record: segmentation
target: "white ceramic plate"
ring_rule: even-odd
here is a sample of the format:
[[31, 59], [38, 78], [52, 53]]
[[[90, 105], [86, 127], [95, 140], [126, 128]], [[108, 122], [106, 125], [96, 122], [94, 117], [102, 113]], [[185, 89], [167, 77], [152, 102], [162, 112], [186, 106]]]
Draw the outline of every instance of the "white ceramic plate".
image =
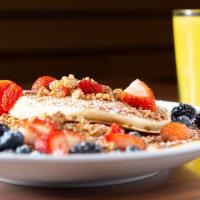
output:
[[[1, 153], [0, 156], [0, 180], [6, 182], [16, 184], [36, 186], [45, 186], [52, 187], [71, 186], [75, 187], [90, 186], [96, 186], [120, 183], [142, 179], [156, 174], [161, 170], [173, 168], [194, 159], [200, 155], [200, 142], [192, 142], [186, 144], [161, 150], [130, 153], [111, 153], [107, 154], [103, 153], [102, 154], [72, 155], [64, 157], [43, 156], [39, 155], [37, 156], [9, 154]], [[170, 110], [175, 104], [174, 103], [159, 101], [158, 103]]]

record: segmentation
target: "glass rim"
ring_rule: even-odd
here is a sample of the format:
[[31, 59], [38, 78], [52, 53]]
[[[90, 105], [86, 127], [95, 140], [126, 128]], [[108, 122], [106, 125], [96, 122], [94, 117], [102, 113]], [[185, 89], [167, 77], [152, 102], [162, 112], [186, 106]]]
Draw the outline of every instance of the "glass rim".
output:
[[173, 15], [176, 16], [200, 16], [200, 9], [177, 9], [173, 10]]

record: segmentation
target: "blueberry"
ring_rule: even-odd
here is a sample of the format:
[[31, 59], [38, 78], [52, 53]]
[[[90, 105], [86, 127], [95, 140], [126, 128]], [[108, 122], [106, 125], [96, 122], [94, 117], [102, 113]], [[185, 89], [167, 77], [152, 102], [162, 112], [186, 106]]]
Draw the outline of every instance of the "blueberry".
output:
[[24, 141], [24, 138], [21, 132], [17, 131], [10, 130], [5, 132], [4, 132], [3, 136], [0, 139], [0, 151], [2, 151], [8, 149], [14, 149], [18, 147], [19, 146], [23, 145]]
[[86, 142], [82, 142], [78, 144], [73, 147], [70, 151], [70, 153], [75, 154], [73, 153], [78, 153], [82, 154], [87, 153], [98, 153], [102, 152], [102, 148], [98, 145], [94, 143]]
[[126, 148], [126, 152], [133, 152], [141, 150], [136, 146], [129, 146]]
[[32, 152], [33, 151], [31, 147], [27, 145], [23, 145], [16, 148], [16, 153], [21, 154], [28, 154]]
[[6, 125], [2, 123], [0, 123], [0, 135], [1, 137], [4, 133], [5, 132], [10, 130], [10, 128]]
[[137, 137], [143, 137], [136, 131], [133, 131], [129, 132], [129, 134]]

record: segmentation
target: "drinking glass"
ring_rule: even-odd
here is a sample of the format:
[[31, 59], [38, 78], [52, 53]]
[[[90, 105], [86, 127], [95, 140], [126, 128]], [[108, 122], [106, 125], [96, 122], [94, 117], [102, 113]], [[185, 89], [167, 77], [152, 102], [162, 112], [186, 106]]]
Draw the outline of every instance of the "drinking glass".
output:
[[179, 93], [179, 100], [184, 103], [188, 103], [200, 106], [200, 9], [187, 9], [183, 10], [173, 10], [173, 23], [174, 39], [175, 49], [176, 67], [178, 83]]

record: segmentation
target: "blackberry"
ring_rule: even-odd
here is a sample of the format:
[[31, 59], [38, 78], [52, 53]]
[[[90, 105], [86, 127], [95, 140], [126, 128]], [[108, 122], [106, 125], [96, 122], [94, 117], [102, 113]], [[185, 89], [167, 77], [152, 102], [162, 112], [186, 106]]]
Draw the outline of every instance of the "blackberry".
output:
[[10, 130], [10, 128], [6, 125], [2, 123], [0, 123], [0, 135], [1, 137], [4, 133], [5, 132]]
[[186, 104], [184, 104], [180, 103], [179, 106], [174, 107], [171, 112], [171, 119], [172, 121], [176, 121], [177, 118], [181, 116], [186, 116], [190, 118], [188, 119], [193, 119], [196, 113], [196, 111], [194, 107], [190, 105]]
[[129, 146], [126, 148], [126, 152], [132, 152], [139, 151], [139, 148], [136, 146]]
[[24, 143], [24, 138], [21, 132], [17, 131], [14, 131], [11, 130], [4, 132], [3, 136], [1, 136], [0, 141], [0, 151], [3, 151], [9, 149], [15, 149], [19, 146], [23, 145]]
[[128, 135], [132, 135], [140, 138], [143, 137], [136, 131], [132, 131], [128, 133], [130, 134]]
[[82, 142], [78, 144], [73, 147], [70, 151], [71, 154], [76, 154], [80, 153], [78, 154], [93, 153], [100, 153], [102, 152], [102, 148], [98, 145], [94, 143], [86, 142]]
[[188, 116], [182, 115], [184, 116], [180, 116], [176, 118], [174, 118], [174, 122], [179, 122], [184, 124], [189, 127], [190, 126], [192, 125], [192, 122]]
[[200, 113], [196, 115], [194, 120], [194, 124], [199, 128], [200, 128]]
[[16, 153], [21, 154], [28, 154], [32, 152], [33, 151], [31, 147], [27, 145], [23, 145], [16, 148]]

